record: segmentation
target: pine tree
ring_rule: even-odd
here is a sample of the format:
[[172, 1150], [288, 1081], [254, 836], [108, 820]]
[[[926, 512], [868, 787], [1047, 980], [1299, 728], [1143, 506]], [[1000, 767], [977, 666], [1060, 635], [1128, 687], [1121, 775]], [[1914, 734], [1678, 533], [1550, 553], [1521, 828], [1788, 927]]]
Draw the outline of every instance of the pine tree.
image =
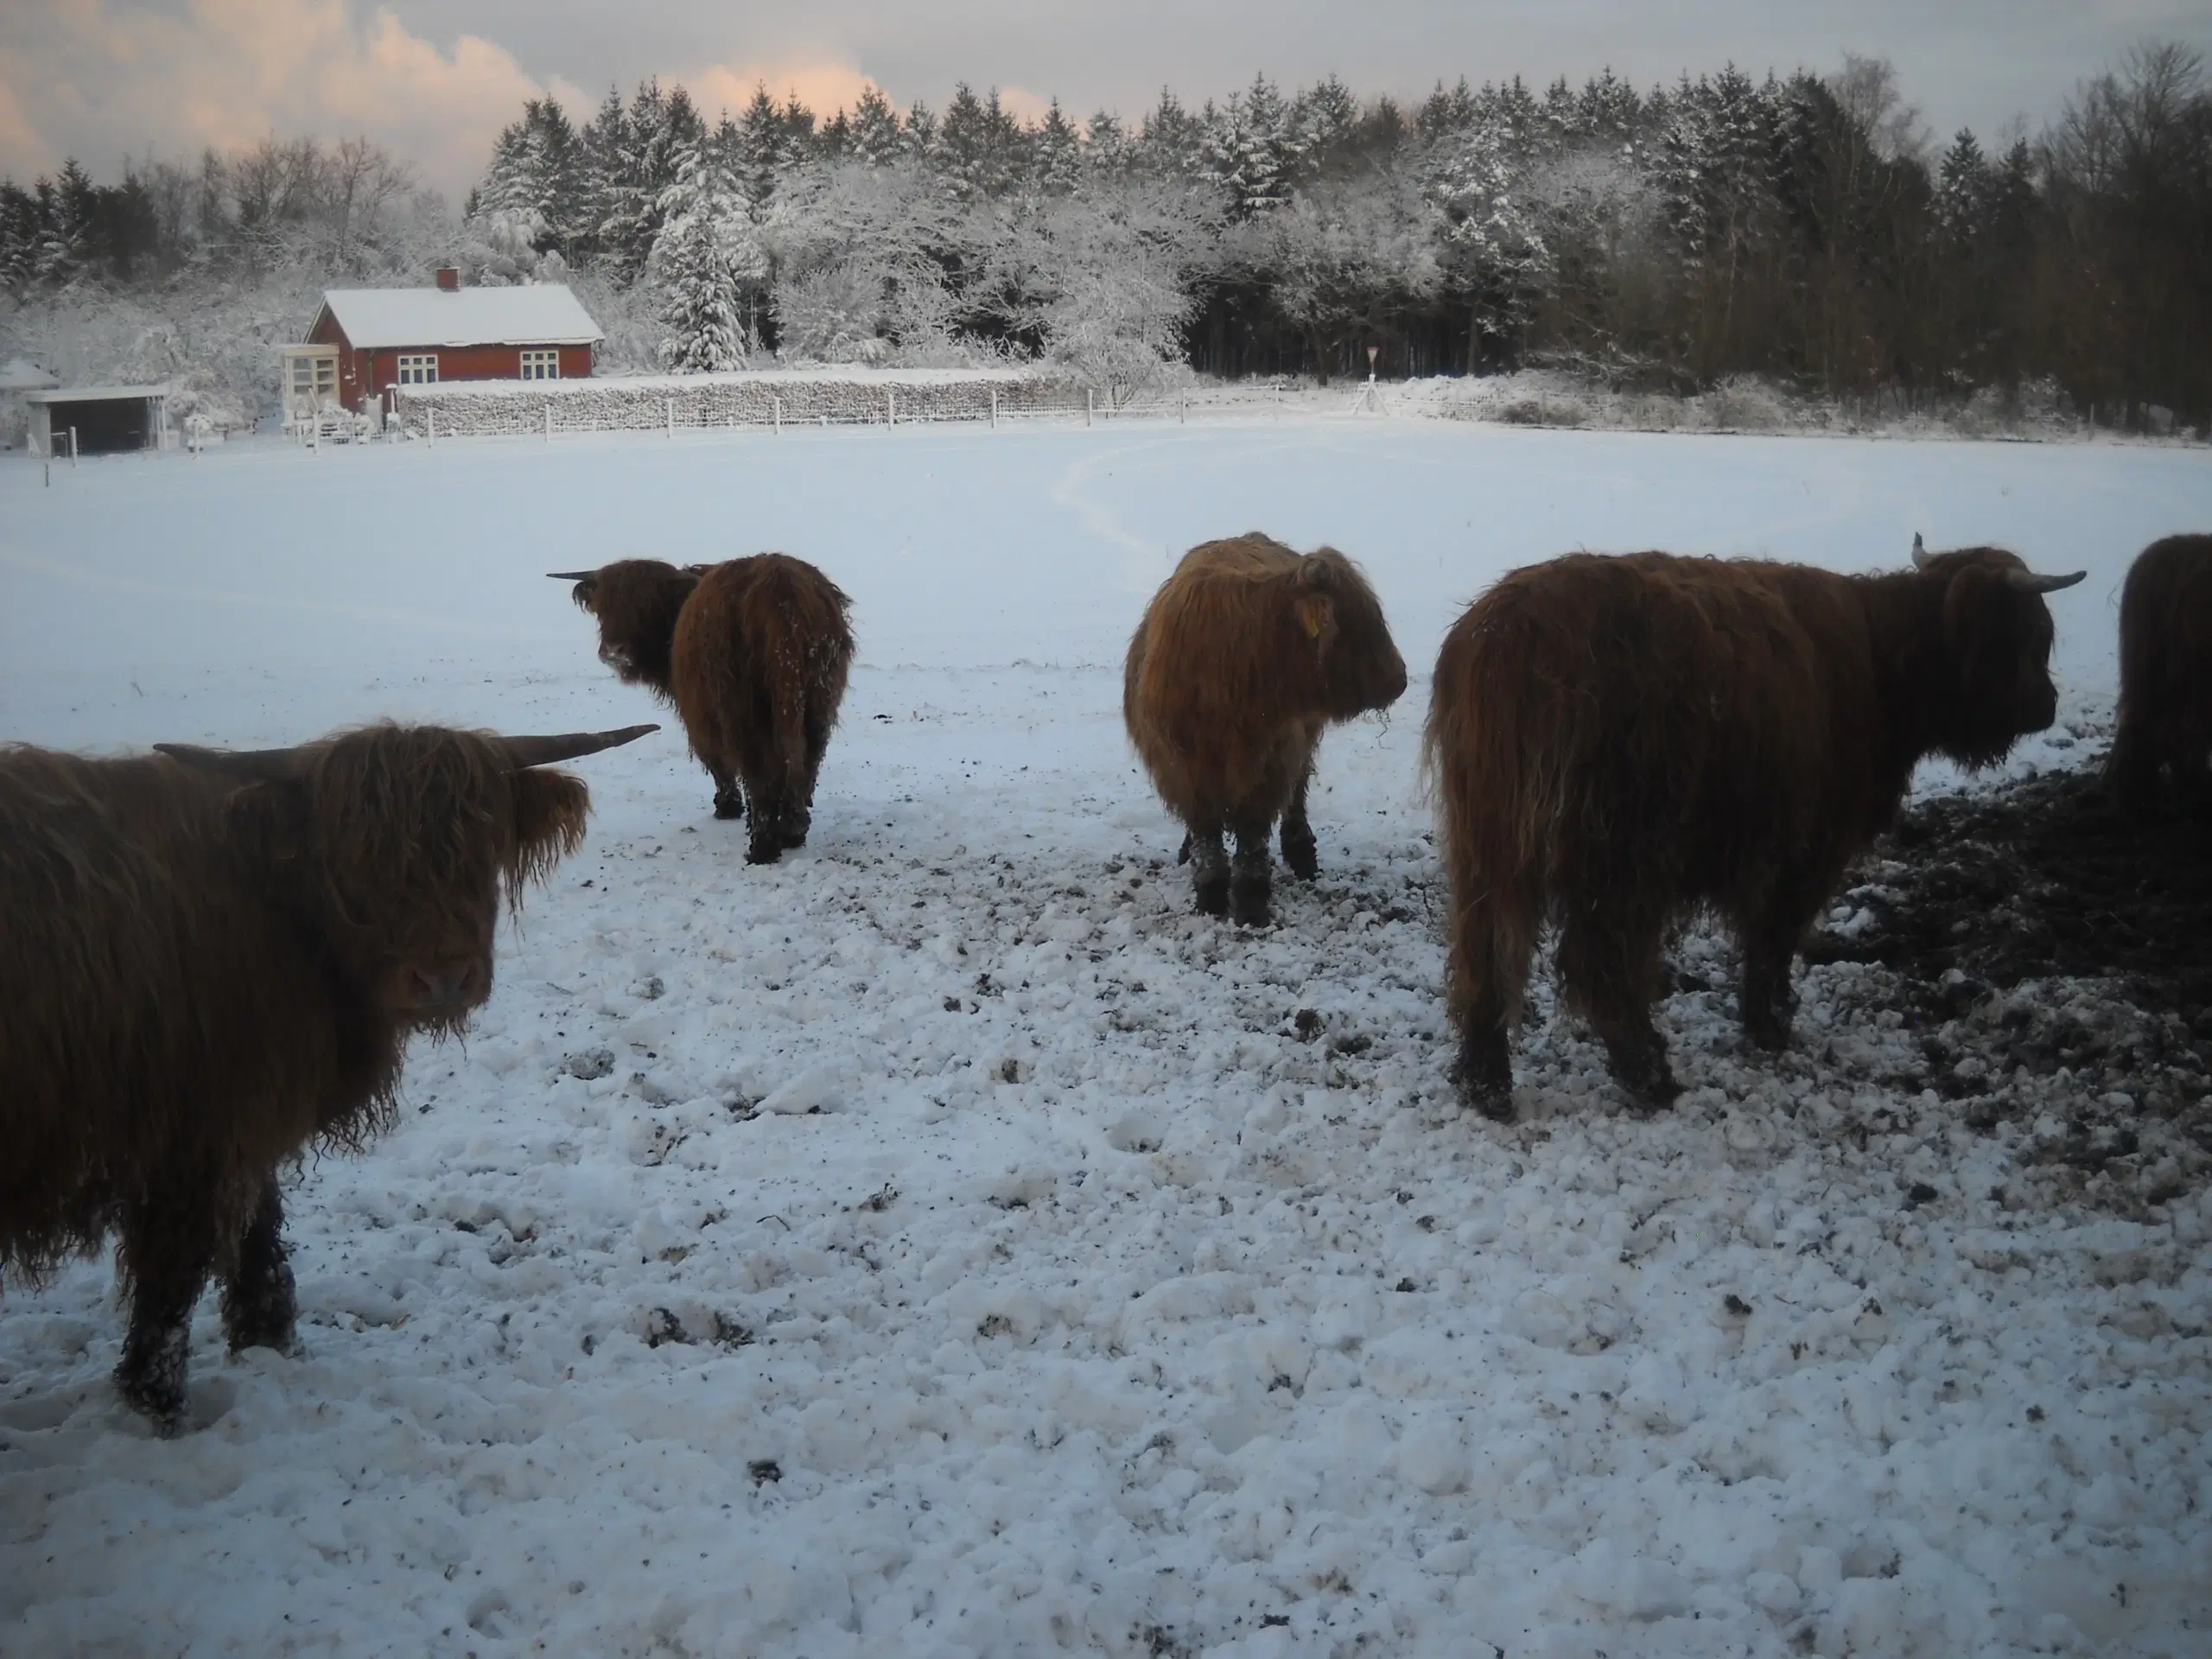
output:
[[781, 175], [790, 163], [790, 138], [783, 115], [762, 82], [758, 84], [736, 126], [734, 149], [730, 152], [732, 162], [752, 202], [763, 207], [772, 200]]
[[852, 111], [848, 152], [852, 158], [868, 166], [887, 165], [900, 154], [902, 135], [899, 117], [880, 89], [872, 85], [864, 86]]
[[1055, 97], [1033, 139], [1033, 175], [1039, 189], [1047, 195], [1063, 196], [1074, 193], [1083, 175], [1083, 156], [1080, 141]]
[[1142, 122], [1136, 146], [1141, 166], [1159, 177], [1183, 177], [1203, 175], [1205, 166], [1205, 119], [1186, 111], [1171, 90], [1163, 87], [1159, 103]]
[[40, 281], [50, 286], [63, 286], [86, 272], [92, 257], [95, 208], [94, 186], [74, 156], [66, 158], [59, 179], [51, 182], [41, 178], [37, 186], [41, 224], [39, 241], [34, 257], [34, 272]]
[[7, 180], [0, 181], [0, 288], [20, 297], [29, 289], [35, 272], [38, 250], [41, 240], [38, 203], [31, 193]]
[[1095, 177], [1116, 176], [1128, 170], [1133, 156], [1130, 138], [1117, 116], [1102, 109], [1093, 114], [1087, 124], [1083, 157], [1086, 170]]
[[662, 319], [670, 332], [662, 346], [664, 366], [678, 372], [723, 371], [742, 367], [753, 343], [746, 321], [747, 289], [756, 289], [767, 276], [767, 264], [753, 223], [752, 207], [737, 175], [706, 135], [701, 134], [680, 156], [677, 177], [656, 203], [662, 220], [652, 246], [650, 267], [664, 296]]
[[1292, 124], [1289, 107], [1264, 74], [1259, 74], [1244, 94], [1233, 94], [1206, 124], [1204, 139], [1205, 175], [1226, 196], [1233, 219], [1248, 219], [1281, 206], [1289, 197], [1294, 170], [1303, 153], [1302, 141]]

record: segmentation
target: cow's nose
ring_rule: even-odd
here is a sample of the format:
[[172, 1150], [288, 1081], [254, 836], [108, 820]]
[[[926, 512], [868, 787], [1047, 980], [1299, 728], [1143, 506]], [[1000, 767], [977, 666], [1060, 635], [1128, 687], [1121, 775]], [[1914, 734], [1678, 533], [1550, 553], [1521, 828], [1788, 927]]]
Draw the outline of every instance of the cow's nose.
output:
[[462, 963], [432, 969], [416, 967], [412, 970], [421, 1003], [426, 1007], [444, 1007], [465, 1001], [471, 988], [474, 974], [474, 964]]

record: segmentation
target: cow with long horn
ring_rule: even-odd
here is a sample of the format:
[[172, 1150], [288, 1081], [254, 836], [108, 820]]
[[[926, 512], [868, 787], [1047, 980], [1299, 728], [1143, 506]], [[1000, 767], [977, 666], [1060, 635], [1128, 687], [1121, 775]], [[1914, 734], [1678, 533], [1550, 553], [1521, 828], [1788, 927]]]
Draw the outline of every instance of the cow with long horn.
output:
[[1688, 909], [1709, 906], [1734, 931], [1741, 946], [1740, 1014], [1751, 1041], [1771, 1051], [1787, 1044], [1794, 1007], [1789, 969], [1799, 942], [1856, 854], [1891, 822], [1917, 762], [1933, 753], [1978, 768], [2055, 719], [2056, 693], [2047, 669], [2054, 626], [2042, 596], [2084, 579], [2032, 574], [2012, 553], [1982, 546], [1930, 556], [1916, 535], [1910, 571], [1851, 577], [1800, 565], [1666, 556], [1570, 556], [1508, 573], [1455, 621], [1439, 654], [1426, 742], [1439, 791], [1452, 910], [1448, 992], [1459, 1033], [1459, 1077], [1471, 1104], [1497, 1119], [1513, 1116], [1509, 1043], [1541, 929], [1557, 925], [1557, 967], [1567, 1002], [1592, 1021], [1616, 1078], [1640, 1105], [1665, 1105], [1679, 1090], [1650, 1012], [1664, 931]]
[[547, 573], [574, 584], [572, 598], [599, 622], [601, 658], [626, 683], [644, 684], [677, 710], [695, 755], [711, 774], [717, 818], [750, 817], [747, 861], [766, 864], [805, 842], [817, 778], [841, 704], [855, 648], [848, 597], [817, 566], [784, 554], [766, 553], [715, 564], [677, 566], [653, 560], [624, 560], [592, 570]]
[[543, 767], [633, 740], [655, 728], [528, 739], [389, 723], [337, 734], [296, 748], [239, 753], [163, 744], [149, 757], [99, 760], [26, 747], [0, 748], [0, 1268], [32, 1280], [118, 1236], [118, 1272], [129, 1294], [129, 1328], [116, 1376], [121, 1395], [168, 1433], [185, 1417], [190, 1313], [209, 1276], [219, 1277], [230, 1347], [294, 1345], [296, 1312], [277, 1173], [310, 1146], [358, 1149], [391, 1122], [409, 1035], [454, 1033], [492, 991], [494, 929], [503, 890], [510, 905], [581, 842], [589, 800], [582, 781]]

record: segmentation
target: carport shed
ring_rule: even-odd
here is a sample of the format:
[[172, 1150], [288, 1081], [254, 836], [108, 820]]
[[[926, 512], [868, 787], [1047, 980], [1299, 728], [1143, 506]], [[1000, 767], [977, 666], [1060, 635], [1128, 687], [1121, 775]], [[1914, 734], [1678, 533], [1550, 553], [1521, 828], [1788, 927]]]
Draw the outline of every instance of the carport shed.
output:
[[72, 454], [71, 431], [75, 431], [74, 452], [85, 455], [168, 448], [169, 441], [167, 416], [168, 385], [36, 390], [23, 395], [29, 413], [29, 443], [33, 453], [50, 457]]

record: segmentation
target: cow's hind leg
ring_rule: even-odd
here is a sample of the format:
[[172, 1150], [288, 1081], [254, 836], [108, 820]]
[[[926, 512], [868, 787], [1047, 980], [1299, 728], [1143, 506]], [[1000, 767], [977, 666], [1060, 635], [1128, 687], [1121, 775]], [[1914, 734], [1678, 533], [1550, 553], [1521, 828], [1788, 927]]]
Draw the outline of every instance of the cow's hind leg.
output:
[[1230, 910], [1236, 921], [1243, 925], [1265, 926], [1271, 920], [1272, 858], [1269, 842], [1272, 825], [1267, 819], [1259, 819], [1236, 826], [1236, 849], [1230, 869]]
[[1575, 907], [1562, 928], [1557, 956], [1560, 977], [1586, 1015], [1607, 1052], [1609, 1071], [1640, 1109], [1654, 1109], [1669, 1106], [1681, 1091], [1669, 1063], [1665, 1043], [1650, 1019], [1650, 991], [1656, 982], [1664, 918], [1596, 903]]
[[289, 1353], [297, 1348], [296, 1283], [283, 1233], [283, 1210], [280, 1189], [273, 1174], [265, 1180], [257, 1210], [240, 1240], [236, 1264], [223, 1286], [222, 1312], [230, 1349], [234, 1352], [251, 1347], [266, 1347]]
[[1483, 1116], [1495, 1122], [1511, 1122], [1514, 1117], [1508, 1019], [1503, 1000], [1495, 990], [1485, 988], [1459, 1014], [1459, 1044], [1452, 1076], [1466, 1103]]
[[135, 1204], [124, 1221], [118, 1264], [130, 1288], [130, 1322], [114, 1382], [125, 1402], [147, 1415], [163, 1436], [176, 1434], [183, 1423], [188, 1372], [190, 1316], [214, 1261], [218, 1231], [212, 1182], [173, 1171], [168, 1178], [189, 1199], [165, 1192]]
[[1195, 907], [1198, 913], [1217, 916], [1228, 914], [1230, 880], [1230, 862], [1221, 829], [1217, 826], [1203, 830], [1192, 830], [1185, 838], [1192, 865]]
[[1312, 774], [1311, 766], [1300, 778], [1281, 822], [1280, 838], [1285, 866], [1300, 879], [1311, 881], [1318, 876], [1318, 843], [1308, 820], [1307, 797]]
[[743, 791], [735, 775], [725, 768], [710, 763], [709, 768], [714, 782], [714, 816], [718, 820], [738, 820], [746, 817], [746, 803]]
[[779, 772], [772, 776], [749, 776], [744, 780], [751, 814], [746, 861], [755, 865], [778, 862], [785, 849], [785, 830], [788, 804], [788, 779]]

